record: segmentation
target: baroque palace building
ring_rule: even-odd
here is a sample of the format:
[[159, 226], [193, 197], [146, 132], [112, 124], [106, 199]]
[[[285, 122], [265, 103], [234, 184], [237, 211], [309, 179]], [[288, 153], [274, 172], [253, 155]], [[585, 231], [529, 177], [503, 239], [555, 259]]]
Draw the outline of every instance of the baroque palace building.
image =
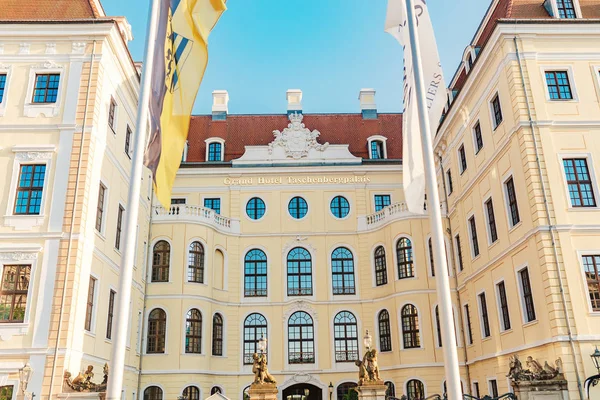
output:
[[[287, 113], [271, 115], [229, 115], [227, 91], [214, 91], [212, 115], [194, 116], [169, 210], [153, 201], [148, 174], [143, 181], [123, 399], [204, 399], [215, 393], [242, 400], [253, 378], [251, 360], [261, 336], [268, 339], [269, 370], [276, 377], [281, 400], [341, 400], [357, 382], [356, 360], [364, 354], [363, 337], [368, 329], [379, 352], [379, 364], [391, 396], [419, 399], [444, 391], [444, 373], [428, 216], [408, 213], [402, 188], [402, 115], [378, 113], [373, 89], [362, 89], [355, 114], [303, 114], [301, 90], [287, 91]], [[600, 168], [600, 0], [493, 0], [448, 88], [448, 106], [435, 140], [448, 257], [463, 390], [475, 396], [498, 395], [512, 390], [506, 376], [512, 354], [550, 362], [561, 358], [572, 399], [580, 399], [579, 384], [596, 372], [588, 355], [600, 341], [600, 215], [597, 173]], [[69, 397], [62, 378], [67, 371], [74, 375], [93, 365], [97, 383], [110, 354], [114, 300], [119, 277], [121, 231], [129, 182], [131, 134], [134, 130], [139, 75], [126, 47], [132, 34], [125, 18], [108, 18], [97, 0], [3, 0], [9, 4], [0, 11], [0, 179], [5, 188], [0, 203], [6, 210], [0, 225], [0, 400], [20, 398], [19, 370], [27, 361], [34, 370], [26, 390], [43, 399]]]

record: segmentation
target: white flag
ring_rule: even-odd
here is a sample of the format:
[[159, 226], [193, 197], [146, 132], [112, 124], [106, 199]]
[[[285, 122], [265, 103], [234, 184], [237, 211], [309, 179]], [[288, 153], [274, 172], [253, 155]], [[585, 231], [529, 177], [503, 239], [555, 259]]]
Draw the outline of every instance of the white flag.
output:
[[[409, 211], [420, 214], [424, 213], [424, 194], [426, 185], [415, 83], [415, 79], [407, 17], [406, 0], [388, 0], [388, 6], [385, 27], [385, 31], [395, 37], [404, 48], [404, 105], [403, 128], [403, 183], [406, 201]], [[434, 136], [438, 128], [440, 119], [447, 100], [446, 89], [433, 29], [428, 9], [425, 0], [415, 0], [414, 5], [419, 37], [419, 45], [422, 59], [423, 73], [431, 131]]]

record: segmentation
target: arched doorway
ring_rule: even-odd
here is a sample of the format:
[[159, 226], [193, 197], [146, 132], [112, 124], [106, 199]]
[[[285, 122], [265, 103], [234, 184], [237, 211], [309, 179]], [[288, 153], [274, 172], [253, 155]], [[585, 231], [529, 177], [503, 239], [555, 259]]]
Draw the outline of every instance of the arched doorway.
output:
[[322, 393], [322, 389], [316, 386], [310, 384], [304, 383], [293, 385], [284, 390], [282, 396], [282, 400], [323, 400]]

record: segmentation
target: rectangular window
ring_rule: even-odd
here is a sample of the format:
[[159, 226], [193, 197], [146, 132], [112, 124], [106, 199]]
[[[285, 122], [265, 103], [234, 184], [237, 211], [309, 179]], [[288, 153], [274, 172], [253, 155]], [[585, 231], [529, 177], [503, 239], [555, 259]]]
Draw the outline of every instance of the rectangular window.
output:
[[172, 198], [171, 201], [171, 205], [185, 205], [186, 203], [186, 199], [184, 198]]
[[476, 226], [475, 218], [473, 215], [469, 220], [469, 228], [471, 236], [472, 253], [473, 257], [474, 258], [478, 256], [479, 256], [480, 252], [478, 241]]
[[221, 143], [215, 142], [209, 144], [209, 148], [208, 161], [222, 161], [221, 156], [221, 150], [222, 146]]
[[375, 211], [378, 212], [382, 210], [384, 208], [390, 206], [391, 202], [391, 196], [389, 195], [375, 195], [374, 200], [375, 198]]
[[491, 397], [496, 398], [498, 397], [498, 390], [497, 383], [496, 379], [490, 379], [489, 382], [489, 389]]
[[115, 100], [112, 97], [110, 103], [109, 107], [108, 122], [109, 127], [113, 130], [113, 133], [116, 133], [115, 122], [116, 107], [117, 107]]
[[102, 228], [104, 212], [105, 197], [106, 189], [106, 188], [101, 182], [99, 186], [99, 191], [97, 207], [96, 224], [95, 228], [99, 232], [101, 232]]
[[504, 280], [496, 285], [501, 317], [502, 331], [511, 330], [511, 325], [508, 304], [505, 286]]
[[525, 311], [525, 316], [526, 322], [530, 322], [536, 320], [536, 316], [531, 285], [528, 268], [523, 268], [519, 273], [519, 277]]
[[486, 212], [488, 225], [488, 230], [490, 241], [490, 243], [495, 243], [498, 239], [497, 229], [496, 225], [492, 199], [490, 198], [485, 203]]
[[496, 95], [491, 102], [493, 115], [494, 129], [495, 129], [502, 123], [503, 119], [503, 117], [500, 103], [499, 96], [497, 93]]
[[126, 131], [125, 142], [125, 152], [128, 157], [131, 158], [131, 141], [132, 131], [128, 124]]
[[480, 398], [480, 394], [479, 383], [477, 382], [473, 382], [473, 389], [474, 395], [478, 398]]
[[94, 277], [90, 277], [88, 289], [88, 293], [86, 309], [85, 325], [84, 327], [86, 331], [91, 331], [92, 327], [92, 319], [94, 307], [94, 303], [95, 299], [94, 300], [95, 292], [96, 280]]
[[480, 122], [478, 121], [473, 130], [475, 142], [475, 154], [478, 154], [483, 147], [484, 147], [481, 128]]
[[119, 204], [118, 216], [117, 220], [116, 233], [115, 243], [115, 247], [118, 251], [120, 248], [121, 240], [122, 226], [122, 222], [124, 211], [124, 210], [123, 206]]
[[485, 293], [478, 294], [481, 317], [481, 322], [482, 338], [486, 338], [491, 336], [489, 321], [489, 318]]
[[515, 187], [513, 177], [510, 177], [505, 183], [506, 194], [508, 202], [509, 209], [510, 215], [509, 215], [511, 226], [511, 228], [518, 224], [520, 222], [520, 218], [516, 196]]
[[572, 19], [576, 18], [576, 14], [574, 5], [573, 0], [556, 0], [558, 12], [559, 14], [559, 18], [570, 19]]
[[112, 336], [113, 314], [115, 299], [116, 292], [115, 291], [111, 289], [109, 295], [108, 311], [107, 318], [106, 338], [110, 340]]
[[464, 307], [465, 322], [466, 326], [467, 340], [469, 345], [473, 344], [473, 338], [471, 320], [470, 312], [468, 304], [465, 304]]
[[449, 168], [447, 172], [446, 171], [447, 179], [448, 191], [448, 195], [451, 195], [453, 192], [453, 184], [451, 171]]
[[553, 100], [572, 100], [573, 98], [568, 75], [567, 71], [546, 71], [545, 73], [546, 81], [550, 99]]
[[216, 214], [220, 214], [221, 208], [221, 199], [219, 198], [205, 198], [204, 201], [204, 207], [213, 210]]
[[579, 159], [563, 159], [563, 165], [566, 177], [571, 205], [573, 207], [596, 207], [596, 203], [589, 171], [587, 161], [584, 157]]
[[45, 177], [46, 165], [42, 164], [36, 165], [29, 164], [20, 166], [20, 172], [18, 182], [14, 212], [15, 215], [39, 215], [41, 210], [43, 188]]
[[383, 142], [382, 142], [378, 140], [375, 140], [371, 141], [371, 159], [384, 159], [384, 153]]
[[4, 265], [2, 272], [2, 277], [0, 285], [0, 323], [17, 323], [24, 322], [31, 271], [31, 265]]
[[0, 103], [4, 102], [3, 101], [6, 84], [7, 74], [0, 74]]
[[57, 99], [58, 94], [58, 90], [60, 79], [60, 74], [37, 74], [36, 76], [35, 85], [32, 102], [35, 103], [55, 103]]
[[464, 269], [463, 259], [462, 252], [460, 237], [458, 234], [455, 237], [455, 242], [457, 254], [458, 261], [459, 271], [463, 271]]
[[466, 171], [467, 167], [467, 162], [465, 150], [464, 145], [461, 145], [459, 149], [459, 153], [460, 171], [461, 175]]
[[600, 311], [600, 255], [587, 255], [582, 257], [584, 271], [586, 278], [590, 302], [593, 311], [597, 312]]

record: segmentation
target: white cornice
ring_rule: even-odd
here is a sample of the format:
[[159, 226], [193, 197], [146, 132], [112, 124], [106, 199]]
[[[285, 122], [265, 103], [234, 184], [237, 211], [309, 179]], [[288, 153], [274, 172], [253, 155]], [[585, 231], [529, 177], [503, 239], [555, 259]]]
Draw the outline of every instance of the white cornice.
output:
[[208, 175], [212, 177], [226, 177], [246, 175], [287, 175], [306, 174], [343, 173], [347, 174], [358, 173], [363, 174], [369, 172], [377, 173], [384, 172], [402, 172], [402, 164], [390, 164], [380, 165], [370, 164], [366, 165], [362, 165], [334, 166], [313, 166], [291, 167], [272, 167], [224, 168], [214, 167], [180, 168], [177, 173], [178, 176], [199, 176]]

